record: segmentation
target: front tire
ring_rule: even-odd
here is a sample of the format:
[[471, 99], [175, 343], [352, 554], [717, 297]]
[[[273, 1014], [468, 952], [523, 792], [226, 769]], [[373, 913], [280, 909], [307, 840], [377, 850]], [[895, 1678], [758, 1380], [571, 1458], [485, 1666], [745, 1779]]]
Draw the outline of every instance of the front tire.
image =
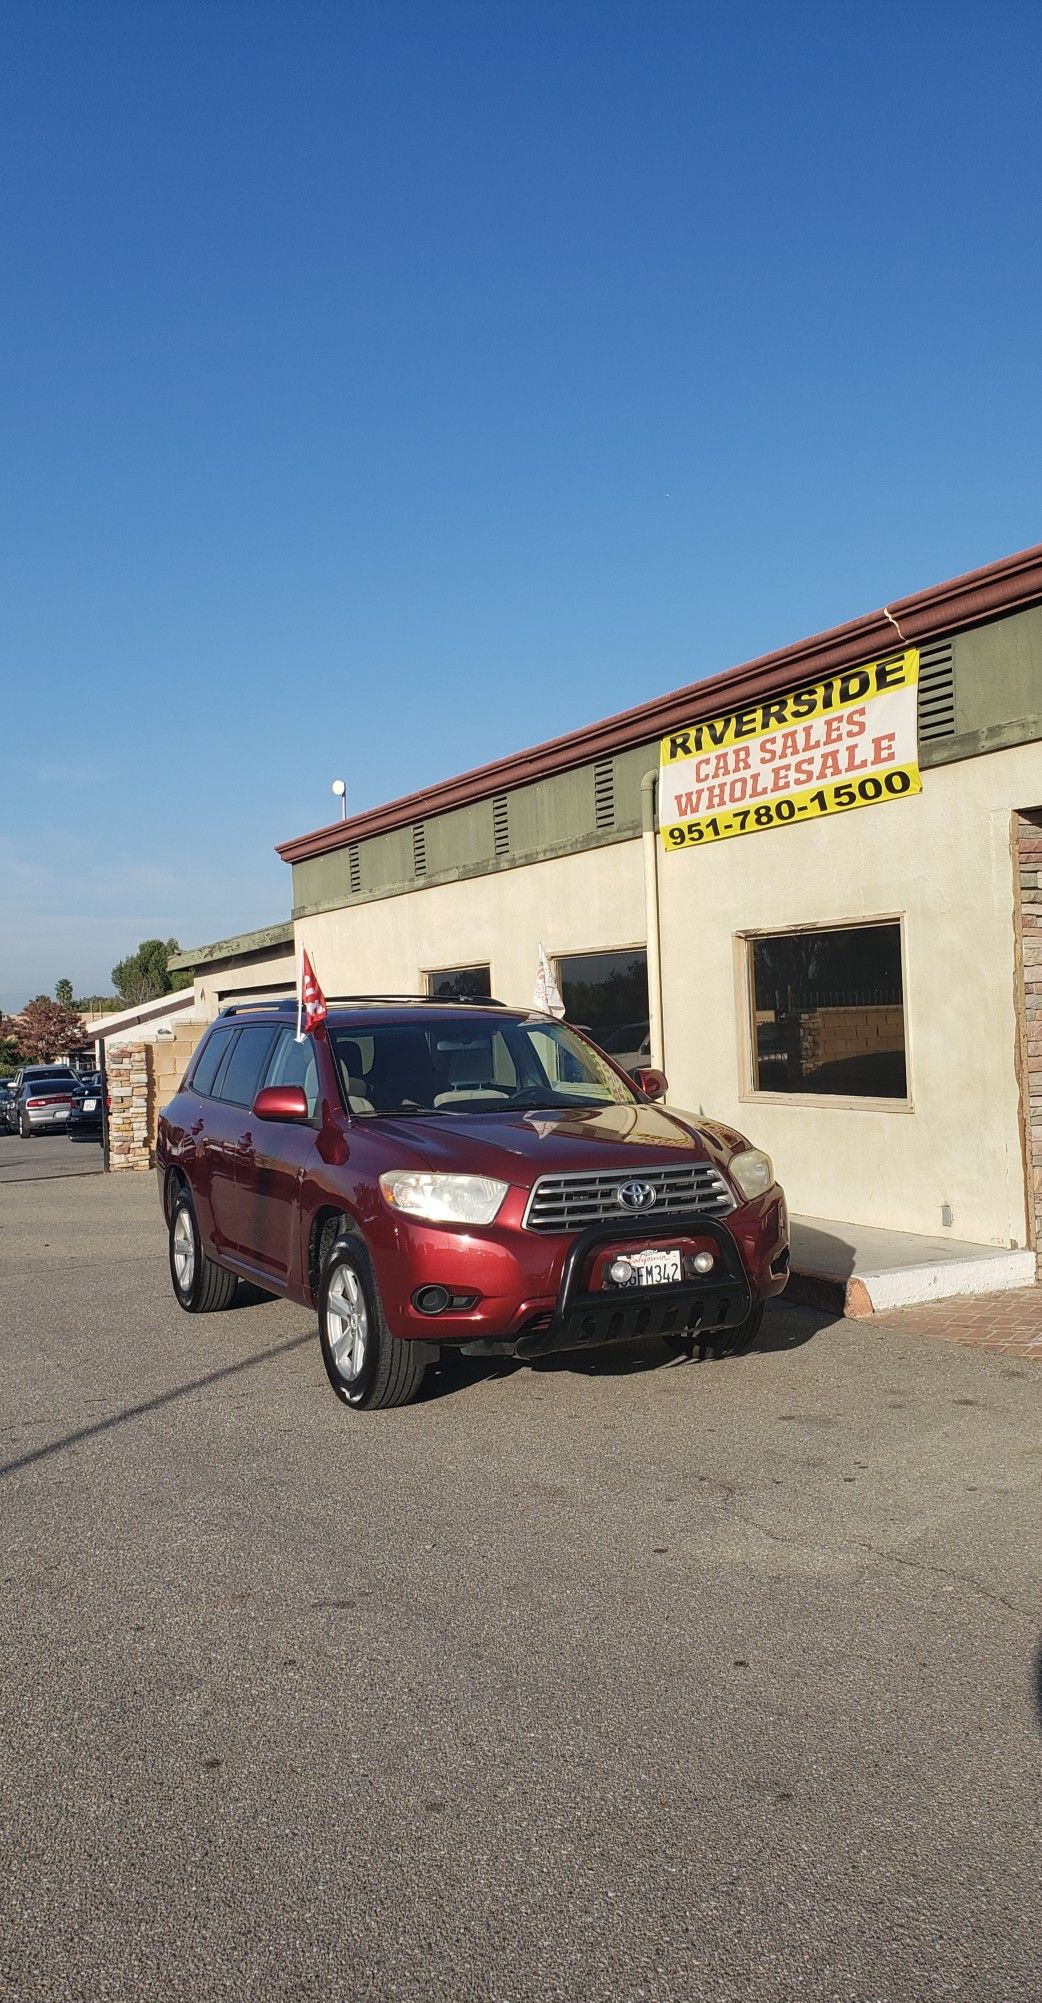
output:
[[344, 1404], [360, 1410], [388, 1409], [413, 1402], [422, 1387], [429, 1353], [425, 1345], [394, 1337], [387, 1325], [366, 1250], [350, 1237], [340, 1237], [329, 1249], [322, 1268], [318, 1293], [319, 1336], [323, 1362], [333, 1391]]
[[169, 1256], [172, 1285], [179, 1306], [187, 1313], [221, 1311], [229, 1306], [236, 1292], [236, 1277], [216, 1264], [203, 1251], [191, 1196], [183, 1186], [176, 1193], [171, 1210], [169, 1226]]
[[764, 1315], [764, 1303], [755, 1303], [743, 1322], [735, 1327], [695, 1334], [663, 1337], [664, 1342], [673, 1355], [691, 1360], [697, 1355], [702, 1360], [721, 1360], [728, 1357], [744, 1356], [753, 1346], [760, 1332]]

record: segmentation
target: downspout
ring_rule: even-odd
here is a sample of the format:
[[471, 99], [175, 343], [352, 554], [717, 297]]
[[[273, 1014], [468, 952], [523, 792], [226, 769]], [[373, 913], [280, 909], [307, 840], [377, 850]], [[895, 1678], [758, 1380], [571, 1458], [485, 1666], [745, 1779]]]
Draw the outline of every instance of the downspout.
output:
[[656, 800], [658, 772], [656, 768], [647, 772], [642, 779], [642, 832], [649, 1011], [649, 1032], [651, 1063], [654, 1068], [664, 1070], [664, 1053], [657, 838], [656, 833]]

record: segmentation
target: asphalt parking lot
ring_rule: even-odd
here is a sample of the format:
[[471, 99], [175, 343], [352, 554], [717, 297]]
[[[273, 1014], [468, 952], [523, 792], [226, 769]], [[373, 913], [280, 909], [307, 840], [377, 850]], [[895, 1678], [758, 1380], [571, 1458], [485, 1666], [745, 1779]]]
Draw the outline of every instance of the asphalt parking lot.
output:
[[13, 1182], [37, 1182], [47, 1179], [100, 1174], [103, 1166], [101, 1144], [92, 1140], [72, 1140], [67, 1133], [41, 1133], [28, 1138], [0, 1132], [0, 1186]]
[[2, 1190], [5, 1907], [0, 1917], [0, 1973], [14, 1999], [460, 1999], [632, 2003], [967, 1998], [1034, 2003], [1039, 1994], [1042, 1371], [946, 1344], [780, 1308], [747, 1360], [666, 1365], [662, 1352], [440, 1380], [419, 1407], [356, 1419], [327, 1390], [311, 1316], [284, 1303], [250, 1303], [209, 1319], [184, 1317], [171, 1299], [153, 1180], [129, 1175], [15, 1182]]

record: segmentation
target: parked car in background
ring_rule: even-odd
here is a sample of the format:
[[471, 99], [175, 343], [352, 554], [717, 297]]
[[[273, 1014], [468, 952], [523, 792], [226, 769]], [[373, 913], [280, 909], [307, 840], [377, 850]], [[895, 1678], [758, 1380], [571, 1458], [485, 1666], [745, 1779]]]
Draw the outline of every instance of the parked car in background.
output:
[[14, 1129], [25, 1139], [39, 1133], [64, 1130], [79, 1087], [77, 1075], [67, 1065], [36, 1065], [22, 1067], [14, 1079]]
[[14, 1106], [14, 1094], [10, 1079], [0, 1080], [0, 1134], [13, 1132], [17, 1130], [10, 1117]]
[[402, 1405], [418, 1394], [427, 1368], [444, 1349], [526, 1360], [609, 1342], [659, 1337], [682, 1349], [705, 1339], [724, 1350], [742, 1351], [757, 1335], [765, 1300], [785, 1288], [789, 1259], [787, 1206], [768, 1157], [728, 1125], [661, 1105], [667, 1081], [650, 1069], [632, 1081], [597, 1047], [554, 1018], [489, 1002], [466, 1004], [419, 998], [331, 1004], [325, 1024], [297, 1041], [294, 1003], [232, 1005], [207, 1030], [184, 1082], [160, 1115], [156, 1161], [175, 1298], [188, 1313], [228, 1307], [240, 1277], [317, 1312], [324, 1367], [339, 1399], [356, 1410]]
[[90, 1140], [101, 1142], [103, 1135], [103, 1081], [101, 1071], [96, 1071], [81, 1078], [79, 1091], [68, 1117], [68, 1138], [75, 1141]]

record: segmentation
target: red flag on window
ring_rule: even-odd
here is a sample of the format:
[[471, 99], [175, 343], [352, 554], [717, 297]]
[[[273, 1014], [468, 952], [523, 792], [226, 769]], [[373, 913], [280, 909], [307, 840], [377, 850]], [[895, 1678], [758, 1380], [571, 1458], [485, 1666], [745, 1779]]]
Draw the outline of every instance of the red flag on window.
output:
[[328, 1012], [326, 1001], [316, 977], [308, 954], [302, 945], [301, 949], [298, 992], [298, 1010], [297, 1041], [303, 1040], [303, 1035], [324, 1020]]

